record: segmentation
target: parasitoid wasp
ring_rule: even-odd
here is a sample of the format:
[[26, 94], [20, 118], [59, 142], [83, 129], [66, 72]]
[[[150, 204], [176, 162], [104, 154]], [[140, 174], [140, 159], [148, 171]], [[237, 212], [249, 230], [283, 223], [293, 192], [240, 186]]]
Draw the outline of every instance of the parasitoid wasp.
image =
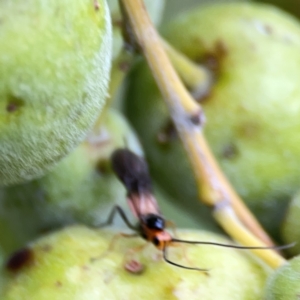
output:
[[283, 249], [291, 247], [292, 245], [277, 246], [271, 247], [251, 247], [234, 245], [203, 241], [195, 241], [183, 240], [175, 238], [166, 230], [168, 223], [161, 213], [156, 200], [153, 194], [152, 185], [147, 163], [144, 158], [137, 155], [126, 148], [121, 148], [114, 151], [111, 156], [111, 162], [112, 168], [116, 175], [126, 188], [127, 192], [127, 201], [132, 212], [138, 220], [137, 225], [132, 225], [124, 212], [120, 206], [115, 206], [111, 212], [106, 222], [102, 225], [111, 225], [115, 216], [118, 212], [126, 225], [138, 235], [147, 241], [153, 243], [156, 248], [162, 251], [164, 260], [170, 264], [184, 269], [208, 272], [208, 270], [199, 268], [190, 267], [178, 264], [168, 259], [167, 248], [177, 243], [209, 245], [247, 250], [252, 249]]

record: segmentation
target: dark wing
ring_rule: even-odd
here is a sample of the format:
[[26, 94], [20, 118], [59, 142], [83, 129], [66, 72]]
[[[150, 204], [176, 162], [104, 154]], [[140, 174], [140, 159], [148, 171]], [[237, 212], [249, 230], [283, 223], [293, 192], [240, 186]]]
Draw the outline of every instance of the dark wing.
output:
[[141, 216], [151, 213], [155, 214], [159, 213], [159, 211], [156, 200], [152, 193], [152, 186], [151, 179], [149, 173], [147, 164], [145, 160], [131, 151], [125, 148], [126, 149], [118, 149], [113, 152], [111, 158], [112, 167], [117, 176], [124, 185], [126, 189], [130, 208], [134, 215], [141, 219]]
[[114, 171], [120, 180], [124, 185], [128, 193], [128, 195], [133, 194], [137, 194], [152, 193], [152, 186], [151, 179], [149, 173], [147, 164], [145, 160], [131, 151], [127, 149], [118, 149], [113, 152], [111, 158], [112, 167]]

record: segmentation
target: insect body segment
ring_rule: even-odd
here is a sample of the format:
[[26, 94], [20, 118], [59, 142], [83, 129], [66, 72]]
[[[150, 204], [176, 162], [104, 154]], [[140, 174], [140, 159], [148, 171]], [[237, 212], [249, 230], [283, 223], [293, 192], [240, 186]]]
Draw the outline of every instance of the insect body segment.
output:
[[152, 185], [150, 176], [148, 171], [148, 167], [146, 161], [141, 157], [135, 154], [127, 149], [118, 149], [113, 152], [111, 158], [112, 168], [120, 180], [124, 185], [127, 190], [129, 196], [133, 194], [152, 194]]
[[156, 200], [152, 192], [152, 185], [146, 161], [141, 157], [126, 149], [118, 149], [112, 154], [111, 159], [112, 167], [117, 176], [124, 185], [127, 191], [127, 198], [129, 206], [133, 214], [137, 217], [138, 221], [137, 226], [131, 225], [121, 207], [115, 206], [105, 225], [112, 223], [115, 213], [119, 213], [126, 225], [147, 241], [153, 243], [155, 247], [163, 252], [163, 257], [165, 261], [172, 265], [186, 269], [206, 272], [209, 270], [183, 266], [169, 260], [167, 256], [167, 249], [176, 243], [197, 244], [218, 246], [231, 248], [242, 249], [284, 249], [293, 246], [293, 244], [279, 247], [246, 247], [242, 246], [201, 241], [189, 241], [173, 238], [170, 233], [166, 231], [166, 222], [160, 211]]
[[140, 228], [139, 228], [141, 236], [148, 241], [153, 243], [159, 250], [162, 250], [168, 245], [172, 242], [172, 236], [166, 231], [165, 230], [165, 222], [164, 218], [158, 215], [153, 214], [149, 214], [142, 217], [143, 221], [139, 224]]

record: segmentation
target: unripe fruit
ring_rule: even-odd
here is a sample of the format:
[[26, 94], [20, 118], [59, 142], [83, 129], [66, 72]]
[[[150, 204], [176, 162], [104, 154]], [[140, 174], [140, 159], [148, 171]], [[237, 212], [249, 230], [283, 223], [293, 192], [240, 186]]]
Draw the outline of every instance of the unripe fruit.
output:
[[[232, 0], [184, 0], [186, 1], [178, 0], [172, 0], [166, 2], [164, 18], [164, 23], [165, 23], [171, 20], [179, 14], [189, 10], [196, 9], [201, 4], [206, 5], [210, 3], [215, 3], [220, 2], [224, 3], [229, 2], [233, 2]], [[247, 1], [249, 0], [234, 0], [234, 2], [243, 2]]]
[[275, 271], [269, 279], [266, 286], [265, 295], [264, 300], [298, 300], [300, 295], [300, 256], [294, 258], [284, 265]]
[[[167, 26], [163, 31], [167, 40], [196, 63], [201, 63], [209, 69], [214, 78], [210, 91], [202, 100], [201, 104], [207, 117], [207, 122], [204, 127], [204, 133], [222, 168], [240, 195], [248, 203], [265, 227], [275, 235], [278, 235], [278, 227], [290, 198], [298, 187], [300, 180], [299, 166], [300, 162], [300, 141], [299, 137], [300, 125], [300, 86], [298, 82], [300, 75], [300, 27], [297, 20], [273, 7], [265, 5], [249, 3], [233, 3], [206, 6], [182, 16]], [[140, 136], [154, 175], [166, 188], [186, 201], [196, 201], [198, 192], [194, 182], [192, 170], [179, 141], [171, 135], [167, 141], [160, 143], [158, 137], [161, 133], [170, 131], [168, 111], [146, 65], [139, 66], [132, 75], [132, 82], [128, 94], [127, 114]]]
[[141, 149], [137, 140], [130, 127], [121, 115], [109, 109], [100, 122], [88, 136], [86, 140], [43, 177], [30, 182], [0, 189], [0, 243], [7, 252], [15, 250], [45, 231], [60, 227], [67, 224], [81, 222], [88, 225], [95, 226], [105, 221], [113, 206], [117, 204], [127, 209], [125, 189], [111, 170], [109, 160], [112, 151], [119, 147], [124, 147], [124, 142], [133, 151], [140, 155]]
[[300, 193], [298, 192], [293, 198], [290, 204], [286, 213], [285, 218], [282, 224], [281, 231], [284, 242], [288, 243], [292, 243], [296, 242], [295, 246], [289, 249], [289, 252], [293, 254], [300, 254], [300, 242], [299, 244], [300, 238]]
[[42, 175], [50, 168], [59, 161], [82, 141], [87, 132], [92, 126], [100, 112], [105, 100], [108, 81], [111, 57], [111, 28], [109, 11], [105, 1], [97, 0], [98, 6], [94, 5], [93, 1], [79, 0], [32, 0], [28, 0], [0, 1], [0, 18], [1, 22], [0, 31], [0, 185], [8, 185], [26, 181]]
[[[128, 251], [137, 246], [146, 244], [141, 238], [127, 238], [121, 237], [115, 241], [107, 253], [108, 248], [114, 236], [120, 232], [105, 230], [93, 230], [78, 226], [68, 228], [43, 237], [17, 253], [10, 259], [5, 270], [0, 270], [0, 280], [3, 284], [0, 294], [1, 300], [29, 299], [34, 300], [74, 300], [125, 299], [162, 299], [251, 300], [261, 299], [263, 288], [267, 273], [250, 256], [235, 249], [201, 246], [192, 246], [188, 245], [168, 248], [168, 257], [176, 263], [210, 269], [208, 276], [198, 271], [191, 271], [172, 266], [162, 260], [161, 253], [148, 243], [145, 250], [134, 253], [135, 265], [141, 267], [141, 273], [135, 273], [134, 265]], [[200, 231], [183, 231], [179, 230], [179, 237], [191, 240], [201, 240], [221, 242], [228, 242], [223, 237]]]

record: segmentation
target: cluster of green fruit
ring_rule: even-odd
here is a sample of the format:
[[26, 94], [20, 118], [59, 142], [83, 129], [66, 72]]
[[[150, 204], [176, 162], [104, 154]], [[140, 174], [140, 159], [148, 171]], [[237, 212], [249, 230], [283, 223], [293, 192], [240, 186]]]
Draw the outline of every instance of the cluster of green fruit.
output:
[[[300, 243], [290, 250], [290, 255], [296, 256], [274, 273], [243, 252], [233, 249], [188, 246], [184, 257], [180, 247], [170, 248], [168, 255], [178, 263], [210, 269], [210, 275], [177, 268], [166, 264], [152, 245], [137, 254], [145, 269], [137, 273], [123, 265], [124, 252], [145, 243], [140, 239], [119, 239], [109, 253], [103, 256], [116, 233], [124, 231], [122, 219], [116, 220], [114, 229], [91, 229], [106, 220], [112, 207], [117, 204], [122, 207], [131, 220], [135, 221], [126, 203], [126, 191], [112, 172], [109, 160], [112, 151], [119, 147], [126, 147], [138, 154], [146, 156], [154, 183], [154, 190], [162, 211], [180, 227], [191, 228], [178, 234], [184, 239], [226, 242], [206, 207], [198, 202], [198, 194], [191, 168], [178, 138], [173, 131], [169, 115], [146, 63], [139, 60], [127, 77], [126, 92], [123, 86], [123, 99], [108, 101], [109, 80], [115, 72], [127, 72], [128, 67], [118, 62], [124, 48], [121, 31], [122, 20], [117, 0], [56, 0], [0, 1], [0, 265], [0, 298], [4, 300], [27, 299], [37, 300], [60, 299], [195, 299], [296, 299], [300, 291]], [[220, 165], [236, 189], [262, 223], [280, 244], [300, 241], [300, 198], [297, 194], [300, 184], [300, 142], [298, 138], [300, 105], [298, 77], [300, 73], [300, 25], [297, 20], [272, 6], [249, 3], [224, 3], [204, 6], [179, 17], [162, 28], [162, 35], [177, 49], [192, 61], [205, 67], [212, 79], [209, 91], [199, 99], [207, 117], [205, 134]], [[163, 15], [164, 0], [146, 0], [145, 4], [154, 23], [159, 24]], [[176, 0], [169, 0], [168, 6], [176, 5]]]

